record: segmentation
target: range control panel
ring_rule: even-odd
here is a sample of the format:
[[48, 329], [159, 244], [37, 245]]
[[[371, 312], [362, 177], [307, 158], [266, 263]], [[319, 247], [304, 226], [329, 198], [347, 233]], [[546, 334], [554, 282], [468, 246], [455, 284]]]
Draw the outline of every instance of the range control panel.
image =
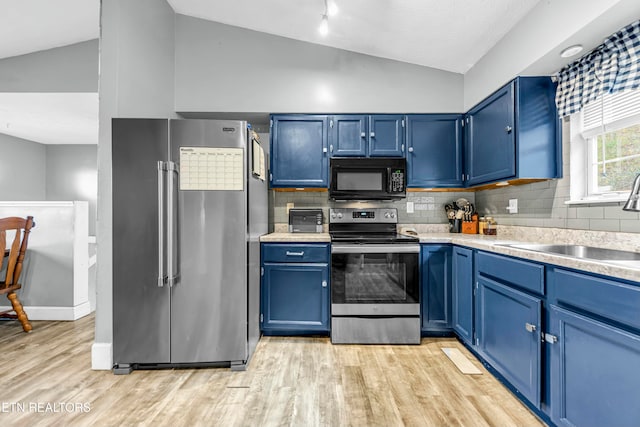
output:
[[334, 209], [330, 209], [329, 222], [332, 223], [390, 223], [397, 224], [397, 208], [368, 208], [364, 209], [352, 208], [336, 208]]

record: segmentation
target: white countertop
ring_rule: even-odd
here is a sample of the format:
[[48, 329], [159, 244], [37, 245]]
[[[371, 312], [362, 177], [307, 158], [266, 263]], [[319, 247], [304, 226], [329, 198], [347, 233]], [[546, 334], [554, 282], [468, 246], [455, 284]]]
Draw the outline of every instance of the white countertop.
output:
[[[584, 259], [580, 259], [568, 256], [540, 252], [510, 247], [501, 245], [506, 244], [531, 243], [522, 241], [506, 240], [497, 236], [491, 236], [467, 234], [437, 233], [419, 233], [420, 244], [453, 244], [467, 247], [525, 259], [594, 273], [633, 281], [640, 282], [640, 263]], [[283, 243], [310, 242], [330, 242], [330, 235], [326, 233], [271, 233], [260, 237], [260, 242], [279, 242]]]
[[260, 237], [260, 242], [290, 242], [294, 243], [311, 242], [330, 242], [330, 237], [329, 233], [298, 233], [278, 232], [264, 235]]

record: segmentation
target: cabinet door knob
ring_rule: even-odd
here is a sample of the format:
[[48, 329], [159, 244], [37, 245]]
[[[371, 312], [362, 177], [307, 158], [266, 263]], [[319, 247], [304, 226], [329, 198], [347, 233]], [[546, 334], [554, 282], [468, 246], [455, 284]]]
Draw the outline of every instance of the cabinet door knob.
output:
[[366, 138], [366, 133], [365, 132], [361, 132], [361, 138]]
[[408, 150], [411, 154], [414, 150], [413, 147], [408, 147]]
[[505, 128], [505, 132], [507, 133], [511, 133], [512, 129], [512, 127], [510, 126], [506, 126]]
[[327, 153], [327, 151], [328, 151], [326, 147], [323, 147], [323, 153]]
[[333, 152], [333, 146], [331, 143], [329, 151], [332, 152]]
[[322, 281], [322, 287], [327, 287], [327, 281]]
[[536, 330], [536, 326], [532, 324], [528, 323], [525, 324], [525, 328], [528, 332], [532, 333]]
[[558, 340], [557, 336], [547, 333], [545, 333], [544, 336], [545, 341], [550, 343], [553, 344], [557, 342]]
[[370, 132], [370, 136], [371, 138], [375, 138], [375, 132]]

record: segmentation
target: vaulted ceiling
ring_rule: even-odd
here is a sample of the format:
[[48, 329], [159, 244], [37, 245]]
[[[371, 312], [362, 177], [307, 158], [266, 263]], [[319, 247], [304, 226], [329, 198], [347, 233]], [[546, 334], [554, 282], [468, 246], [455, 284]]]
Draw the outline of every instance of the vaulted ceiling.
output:
[[[334, 0], [339, 9], [338, 14], [329, 18], [329, 33], [324, 37], [319, 34], [318, 27], [325, 9], [325, 0], [167, 0], [175, 12], [239, 27], [366, 54], [464, 74], [471, 68], [542, 2], [550, 3], [563, 0]], [[0, 59], [99, 38], [100, 0], [0, 0]], [[60, 136], [71, 134], [80, 129], [87, 131], [86, 99], [70, 100], [57, 108], [66, 116], [59, 120], [47, 121], [34, 119], [38, 105], [48, 105], [52, 102], [65, 103], [65, 97], [28, 97], [20, 101], [12, 96], [0, 96], [0, 132], [48, 143], [66, 140]], [[593, 23], [586, 23], [582, 36], [591, 37], [585, 44], [587, 49], [597, 46], [608, 31], [619, 29], [617, 20], [613, 25], [599, 25], [596, 31], [588, 32]], [[538, 62], [544, 66], [530, 69], [536, 72], [551, 72], [559, 63], [556, 53]], [[59, 126], [55, 129], [47, 128], [35, 133], [18, 131], [17, 122], [26, 126], [39, 123], [43, 126]], [[93, 120], [95, 131], [90, 132], [93, 143], [97, 143], [97, 106]], [[608, 4], [629, 2], [633, 0], [606, 0]], [[10, 116], [14, 126], [13, 130], [8, 129], [6, 122]], [[19, 110], [26, 115], [21, 119], [16, 118]], [[71, 119], [74, 115], [79, 121], [75, 127]], [[565, 19], [573, 19], [570, 13]], [[587, 0], [594, 3], [602, 0]]]

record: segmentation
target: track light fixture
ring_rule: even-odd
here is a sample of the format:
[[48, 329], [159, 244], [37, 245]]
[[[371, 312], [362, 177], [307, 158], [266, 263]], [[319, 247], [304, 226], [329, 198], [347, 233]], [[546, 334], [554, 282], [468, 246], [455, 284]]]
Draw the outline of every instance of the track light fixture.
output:
[[324, 0], [324, 4], [325, 8], [322, 16], [320, 25], [318, 29], [319, 33], [323, 36], [325, 36], [328, 34], [329, 28], [328, 20], [329, 16], [333, 16], [337, 14], [338, 10], [336, 3], [332, 0]]

